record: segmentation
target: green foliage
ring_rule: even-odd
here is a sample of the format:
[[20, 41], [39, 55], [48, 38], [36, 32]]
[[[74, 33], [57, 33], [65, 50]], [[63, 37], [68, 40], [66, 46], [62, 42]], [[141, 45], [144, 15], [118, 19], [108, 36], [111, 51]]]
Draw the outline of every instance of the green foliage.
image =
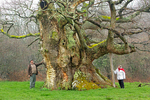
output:
[[125, 83], [125, 89], [120, 89], [118, 82], [115, 84], [119, 87], [118, 88], [114, 88], [110, 87], [105, 89], [98, 89], [85, 91], [69, 90], [53, 90], [55, 91], [45, 90], [41, 89], [41, 85], [42, 86], [44, 82], [36, 82], [35, 88], [33, 89], [29, 89], [29, 82], [7, 82], [9, 81], [2, 82], [1, 80], [0, 85], [0, 91], [1, 91], [0, 95], [0, 99], [3, 100], [149, 100], [150, 98], [149, 89], [150, 91], [150, 86], [148, 85], [144, 86], [145, 83], [142, 83], [143, 87], [139, 87], [137, 86], [141, 83], [137, 82], [131, 83]]

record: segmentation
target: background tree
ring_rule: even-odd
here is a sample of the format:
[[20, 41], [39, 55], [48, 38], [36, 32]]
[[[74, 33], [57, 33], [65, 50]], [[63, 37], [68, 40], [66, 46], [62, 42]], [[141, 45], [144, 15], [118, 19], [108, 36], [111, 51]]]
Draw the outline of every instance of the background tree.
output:
[[[79, 82], [79, 79], [84, 79], [84, 82], [88, 84], [93, 84], [95, 87], [90, 88], [95, 88], [98, 85], [102, 87], [104, 85], [112, 85], [92, 64], [93, 60], [98, 58], [106, 54], [111, 53], [117, 54], [121, 55], [130, 53], [135, 52], [135, 47], [129, 44], [124, 35], [129, 35], [139, 33], [147, 30], [147, 28], [143, 28], [135, 26], [128, 28], [126, 23], [133, 24], [135, 18], [143, 12], [149, 12], [149, 6], [142, 7], [137, 9], [129, 5], [136, 0], [120, 0], [116, 1], [110, 0], [102, 0], [98, 1], [92, 0], [74, 0], [70, 1], [66, 0], [59, 0], [55, 1], [47, 0], [49, 4], [48, 8], [44, 10], [40, 9], [36, 12], [32, 12], [32, 16], [26, 18], [35, 18], [35, 22], [38, 23], [36, 19], [38, 19], [40, 28], [40, 39], [41, 52], [44, 58], [45, 64], [46, 62], [47, 74], [45, 86], [48, 88], [53, 89], [63, 88], [62, 89], [72, 89], [72, 83], [75, 79], [74, 75], [79, 74], [80, 78], [78, 76], [77, 78]], [[88, 29], [97, 30], [102, 33], [104, 30], [106, 38], [99, 39], [96, 41], [90, 40], [89, 36], [86, 34]], [[22, 36], [16, 36], [8, 34], [9, 31], [5, 32], [2, 28], [1, 31], [2, 33], [10, 37], [20, 38], [24, 38], [30, 36], [35, 36], [39, 35], [39, 33], [33, 34], [26, 34]], [[101, 9], [103, 11], [93, 12], [93, 11], [94, 8]], [[106, 12], [101, 8], [101, 6], [105, 6]], [[22, 17], [19, 13], [15, 14]], [[93, 32], [87, 34], [93, 35]], [[12, 11], [17, 11], [16, 9]]]
[[[38, 41], [34, 41], [38, 39], [38, 37], [34, 37], [26, 38], [21, 40], [17, 40], [12, 38], [10, 39], [7, 37], [1, 34], [0, 35], [0, 47], [1, 45], [0, 52], [1, 50], [0, 55], [1, 55], [0, 60], [1, 64], [0, 65], [0, 78], [4, 79], [4, 80], [23, 81], [29, 80], [28, 79], [26, 71], [26, 70], [30, 60], [32, 59], [36, 62], [40, 62], [42, 60], [42, 56], [38, 50], [39, 50]], [[7, 32], [8, 33], [12, 34], [12, 32], [14, 36], [24, 35], [31, 32], [35, 33], [38, 32], [38, 26], [39, 25], [35, 24], [34, 16], [33, 18], [30, 16], [33, 12], [31, 10], [35, 11], [37, 9], [30, 9], [34, 6], [31, 1], [12, 1], [14, 0], [2, 4], [1, 9], [2, 9], [0, 13], [0, 28]], [[33, 42], [35, 43], [31, 46], [29, 45], [33, 43]], [[40, 67], [41, 69], [38, 70], [45, 70]], [[42, 76], [41, 74], [38, 76]], [[43, 72], [41, 71], [40, 71], [41, 73]]]

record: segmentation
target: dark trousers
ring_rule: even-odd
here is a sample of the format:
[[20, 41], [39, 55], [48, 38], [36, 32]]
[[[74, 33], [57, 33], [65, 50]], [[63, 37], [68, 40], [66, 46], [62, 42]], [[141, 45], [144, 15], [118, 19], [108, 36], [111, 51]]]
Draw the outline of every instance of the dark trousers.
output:
[[32, 76], [30, 76], [30, 88], [34, 88], [35, 86], [36, 78], [36, 74], [32, 74]]
[[119, 84], [121, 88], [124, 88], [124, 84], [123, 80], [118, 80]]

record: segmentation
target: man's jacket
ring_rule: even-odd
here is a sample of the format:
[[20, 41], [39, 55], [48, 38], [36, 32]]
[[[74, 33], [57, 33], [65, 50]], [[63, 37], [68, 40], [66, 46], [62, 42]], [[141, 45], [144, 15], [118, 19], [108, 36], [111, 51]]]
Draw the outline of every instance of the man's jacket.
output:
[[[32, 76], [32, 68], [30, 63], [28, 66], [28, 75]], [[38, 68], [37, 67], [42, 64], [44, 63], [35, 64], [34, 62], [35, 66], [36, 66], [36, 75], [38, 75]]]

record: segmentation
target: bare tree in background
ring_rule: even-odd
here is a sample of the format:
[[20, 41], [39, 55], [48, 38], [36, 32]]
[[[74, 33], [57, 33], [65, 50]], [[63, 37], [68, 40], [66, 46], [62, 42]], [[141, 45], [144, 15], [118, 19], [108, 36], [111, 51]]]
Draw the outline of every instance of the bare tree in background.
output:
[[1, 10], [2, 8], [1, 13], [1, 24], [4, 30], [8, 30], [5, 32], [10, 33], [15, 31], [15, 34], [13, 35], [25, 35], [29, 33], [35, 33], [39, 31], [38, 28], [38, 23], [35, 15], [35, 11], [38, 9], [33, 5], [33, 0], [13, 0], [9, 1], [5, 1], [4, 5], [2, 5]]
[[[15, 80], [19, 79], [26, 80], [27, 78], [25, 69], [27, 69], [27, 66], [30, 60], [33, 59], [36, 61], [42, 60], [42, 58], [38, 58], [41, 56], [39, 50], [38, 52], [39, 47], [38, 45], [34, 45], [39, 43], [37, 42], [33, 45], [31, 47], [27, 48], [29, 44], [29, 47], [32, 43], [33, 42], [40, 38], [39, 37], [35, 37], [23, 39], [22, 40], [10, 39], [8, 42], [8, 37], [2, 36], [2, 34], [0, 34], [0, 47], [1, 45], [0, 52], [1, 57], [0, 62], [1, 62], [0, 67], [0, 78], [4, 79], [5, 80]], [[3, 29], [8, 33], [15, 35], [21, 35], [25, 36], [28, 33], [34, 33], [38, 32], [38, 25], [37, 25], [35, 17], [34, 18], [32, 14], [38, 9], [35, 8], [37, 5], [34, 8], [33, 5], [34, 7], [33, 3], [31, 7], [31, 8], [29, 7], [25, 6], [25, 5], [28, 5], [29, 6], [30, 3], [32, 3], [31, 0], [29, 1], [24, 1], [18, 2], [20, 1], [8, 2], [4, 3], [1, 7], [2, 10], [0, 10], [0, 28]], [[20, 72], [20, 75], [13, 75], [18, 72]], [[9, 76], [14, 76], [14, 78], [13, 79], [9, 79], [12, 78]], [[23, 7], [22, 3], [23, 2], [24, 6]], [[27, 9], [25, 10], [20, 10], [22, 9]], [[22, 71], [24, 74], [24, 75], [21, 73]], [[33, 6], [34, 9], [31, 9]], [[25, 11], [24, 12], [24, 13], [21, 12]]]
[[[9, 22], [11, 23], [7, 30], [1, 29], [1, 32], [9, 37], [14, 38], [24, 38], [30, 36], [40, 36], [40, 41], [41, 52], [45, 61], [47, 70], [46, 82], [44, 86], [50, 89], [72, 89], [72, 82], [77, 79], [80, 81], [78, 85], [82, 85], [81, 82], [86, 82], [91, 88], [102, 87], [105, 85], [112, 85], [110, 81], [105, 77], [93, 66], [92, 61], [106, 54], [111, 53], [117, 54], [119, 55], [128, 54], [136, 51], [135, 47], [128, 42], [124, 36], [127, 35], [137, 34], [148, 30], [149, 28], [135, 26], [136, 23], [134, 19], [143, 12], [149, 12], [150, 6], [142, 6], [137, 9], [131, 6], [132, 2], [137, 0], [115, 0], [117, 1], [109, 0], [51, 0], [47, 0], [48, 4], [48, 8], [44, 10], [39, 8], [35, 13], [35, 10], [30, 10], [31, 6], [29, 6], [31, 1], [27, 4], [20, 2], [18, 7], [23, 7], [19, 11], [16, 5], [16, 9], [12, 9], [13, 13], [11, 12], [7, 15], [16, 15], [24, 19], [31, 19], [27, 20], [26, 24], [30, 26], [26, 29], [29, 29], [24, 35], [20, 36], [10, 35], [11, 32], [9, 30], [14, 26], [12, 18], [8, 18]], [[89, 36], [85, 33], [87, 29], [97, 30], [101, 32], [106, 30], [105, 34], [106, 34], [107, 38], [98, 39], [102, 41], [96, 41], [90, 40]], [[27, 23], [32, 22], [32, 21], [39, 25], [40, 33], [32, 34], [30, 28], [31, 26]], [[26, 9], [27, 8], [32, 12], [28, 14], [25, 13]], [[134, 26], [129, 28], [126, 25], [128, 23]], [[94, 35], [91, 31], [90, 35]], [[115, 40], [120, 40], [119, 42]], [[77, 75], [79, 77], [74, 77]], [[3, 23], [4, 29], [5, 27]], [[82, 81], [79, 80], [82, 79]]]

